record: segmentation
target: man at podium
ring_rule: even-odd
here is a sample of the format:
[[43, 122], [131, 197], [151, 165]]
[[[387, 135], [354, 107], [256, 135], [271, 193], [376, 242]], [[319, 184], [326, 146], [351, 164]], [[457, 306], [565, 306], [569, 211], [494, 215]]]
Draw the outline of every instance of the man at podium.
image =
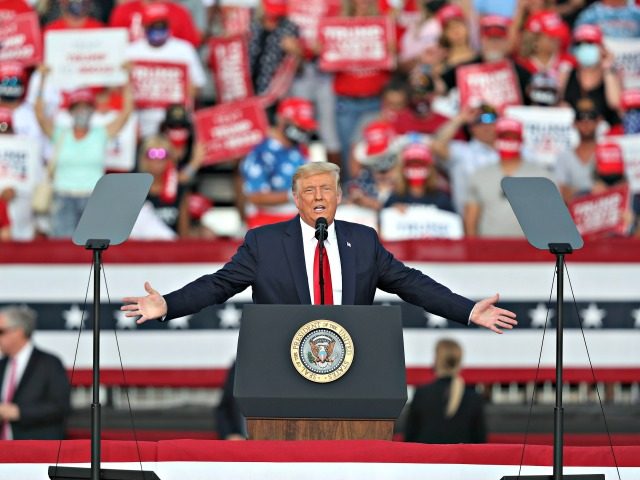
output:
[[463, 324], [472, 323], [499, 333], [516, 325], [515, 313], [495, 306], [499, 298], [497, 294], [476, 303], [452, 291], [419, 271], [408, 267], [396, 259], [383, 247], [374, 229], [358, 224], [335, 220], [336, 209], [341, 200], [339, 167], [325, 161], [300, 166], [293, 177], [292, 193], [299, 215], [291, 220], [253, 229], [246, 234], [244, 241], [230, 261], [215, 273], [202, 276], [178, 290], [163, 296], [151, 287], [150, 282], [145, 283], [146, 296], [125, 298], [122, 308], [128, 317], [138, 317], [137, 324], [153, 319], [164, 321], [194, 313], [210, 305], [222, 303], [251, 285], [254, 304], [305, 304], [372, 305], [377, 288], [393, 294], [432, 313]]

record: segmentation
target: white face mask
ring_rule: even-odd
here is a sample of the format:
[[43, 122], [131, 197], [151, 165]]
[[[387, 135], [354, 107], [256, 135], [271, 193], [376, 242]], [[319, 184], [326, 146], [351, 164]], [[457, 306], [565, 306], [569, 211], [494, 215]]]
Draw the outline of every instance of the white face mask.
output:
[[584, 43], [577, 46], [574, 50], [574, 54], [579, 64], [584, 67], [591, 67], [597, 65], [600, 61], [600, 50], [599, 46], [595, 44], [590, 44]]

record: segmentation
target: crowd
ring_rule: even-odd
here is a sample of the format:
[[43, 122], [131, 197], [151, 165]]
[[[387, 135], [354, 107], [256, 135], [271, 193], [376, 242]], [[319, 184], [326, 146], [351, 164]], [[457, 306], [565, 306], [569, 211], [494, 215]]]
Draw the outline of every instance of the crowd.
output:
[[[291, 177], [298, 166], [309, 161], [328, 161], [340, 165], [344, 201], [337, 218], [365, 220], [385, 231], [384, 211], [412, 222], [458, 224], [466, 237], [517, 237], [523, 235], [499, 185], [503, 176], [543, 176], [555, 181], [568, 205], [585, 198], [601, 198], [609, 192], [624, 192], [620, 222], [600, 235], [639, 236], [640, 195], [636, 189], [633, 150], [634, 135], [640, 131], [640, 92], [626, 78], [608, 40], [640, 40], [640, 8], [628, 0], [342, 0], [310, 1], [309, 17], [388, 18], [393, 34], [384, 47], [393, 67], [322, 69], [323, 45], [317, 34], [312, 41], [292, 0], [256, 0], [254, 7], [230, 6], [214, 0], [188, 1], [0, 0], [0, 31], [21, 14], [37, 13], [43, 38], [51, 31], [123, 27], [129, 34], [121, 85], [65, 88], [59, 69], [52, 80], [50, 64], [28, 65], [5, 59], [0, 65], [0, 144], [11, 135], [28, 138], [38, 157], [37, 168], [29, 174], [33, 182], [9, 182], [0, 168], [0, 240], [30, 240], [37, 237], [69, 238], [96, 183], [105, 172], [138, 171], [153, 175], [152, 189], [133, 236], [164, 239], [239, 235], [242, 229], [289, 218], [296, 212], [291, 193]], [[255, 97], [267, 97], [285, 60], [295, 59], [297, 71], [276, 102], [263, 103], [269, 125], [264, 137], [243, 156], [211, 162], [197, 128], [196, 112], [221, 103], [211, 67], [210, 40], [239, 33], [246, 35], [248, 77]], [[160, 107], [138, 103], [132, 84], [132, 67], [141, 62], [165, 62], [184, 65], [188, 80], [183, 100]], [[550, 111], [550, 121], [561, 111], [570, 113], [566, 137], [544, 159], [528, 139], [532, 127], [511, 108], [518, 105]], [[478, 91], [469, 97], [465, 75], [471, 65], [485, 71], [504, 68], [511, 75], [516, 102]], [[117, 151], [129, 152], [123, 168], [109, 164], [107, 158]], [[221, 201], [217, 194], [222, 187], [233, 194]]]

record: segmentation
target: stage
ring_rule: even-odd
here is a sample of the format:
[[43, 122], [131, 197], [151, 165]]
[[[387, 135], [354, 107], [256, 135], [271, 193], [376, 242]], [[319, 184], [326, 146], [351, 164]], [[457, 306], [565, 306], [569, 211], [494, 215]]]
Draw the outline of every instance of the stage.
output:
[[[268, 479], [329, 478], [333, 480], [362, 479], [392, 479], [496, 480], [505, 475], [517, 475], [522, 452], [522, 445], [427, 445], [379, 441], [308, 441], [304, 442], [171, 440], [156, 442], [140, 442], [137, 449], [135, 442], [106, 441], [102, 442], [103, 468], [140, 469], [139, 457], [145, 470], [153, 470], [163, 480], [209, 480], [214, 478], [239, 480]], [[0, 443], [0, 480], [46, 480], [48, 466], [55, 464], [60, 443], [53, 441], [14, 441]], [[611, 448], [604, 447], [565, 447], [565, 473], [605, 473], [607, 480], [617, 479]], [[521, 474], [551, 474], [552, 447], [532, 445], [526, 447]], [[640, 480], [640, 446], [621, 446], [614, 449], [622, 480]], [[62, 442], [59, 457], [60, 465], [89, 466], [90, 442], [83, 440]]]

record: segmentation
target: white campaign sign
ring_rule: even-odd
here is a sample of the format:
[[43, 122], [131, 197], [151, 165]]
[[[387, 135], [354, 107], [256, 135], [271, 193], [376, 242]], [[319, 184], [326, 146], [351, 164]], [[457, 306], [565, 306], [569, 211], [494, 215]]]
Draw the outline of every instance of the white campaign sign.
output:
[[619, 144], [622, 150], [625, 166], [625, 174], [629, 183], [630, 192], [634, 194], [640, 193], [640, 134], [631, 134], [629, 135], [607, 137], [606, 141], [613, 141]]
[[2, 135], [0, 145], [0, 191], [7, 187], [11, 187], [21, 191], [30, 191], [38, 180], [41, 172], [40, 158], [38, 144], [29, 137], [16, 135]]
[[617, 69], [621, 74], [624, 89], [640, 88], [640, 39], [627, 38], [623, 39], [605, 38], [605, 43], [606, 47], [615, 57], [614, 63]]
[[524, 148], [533, 161], [551, 167], [556, 161], [558, 155], [571, 149], [575, 111], [568, 107], [544, 107], [522, 106], [509, 106], [504, 114], [523, 123]]
[[123, 85], [126, 81], [126, 74], [122, 67], [125, 62], [124, 52], [128, 44], [128, 31], [123, 28], [106, 28], [102, 29], [49, 31], [45, 34], [45, 63], [51, 70], [51, 82], [67, 90], [83, 86], [112, 86]]
[[383, 209], [380, 213], [380, 226], [382, 239], [386, 241], [394, 241], [423, 238], [436, 238], [459, 239], [463, 238], [464, 234], [462, 220], [459, 215], [439, 209], [431, 205], [410, 205], [404, 211], [394, 206]]

